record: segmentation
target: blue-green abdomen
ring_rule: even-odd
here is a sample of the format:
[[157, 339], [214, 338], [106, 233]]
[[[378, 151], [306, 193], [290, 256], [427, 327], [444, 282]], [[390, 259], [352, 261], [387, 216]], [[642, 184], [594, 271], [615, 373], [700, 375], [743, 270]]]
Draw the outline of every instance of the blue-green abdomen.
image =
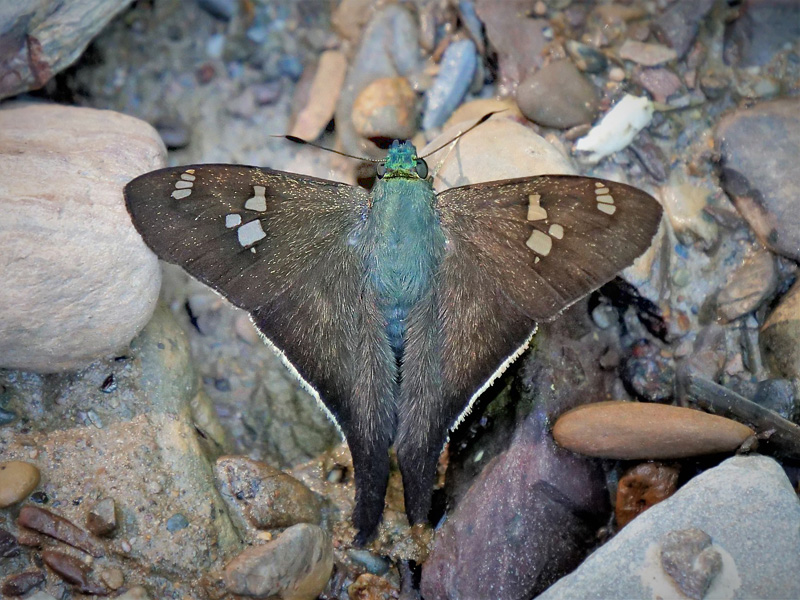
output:
[[429, 182], [419, 179], [391, 178], [378, 181], [372, 191], [373, 205], [369, 215], [367, 226], [370, 239], [374, 241], [368, 260], [368, 272], [378, 297], [379, 307], [386, 320], [386, 331], [395, 354], [399, 357], [402, 353], [406, 319], [410, 310], [430, 288], [444, 248], [445, 239], [433, 206], [435, 196]]

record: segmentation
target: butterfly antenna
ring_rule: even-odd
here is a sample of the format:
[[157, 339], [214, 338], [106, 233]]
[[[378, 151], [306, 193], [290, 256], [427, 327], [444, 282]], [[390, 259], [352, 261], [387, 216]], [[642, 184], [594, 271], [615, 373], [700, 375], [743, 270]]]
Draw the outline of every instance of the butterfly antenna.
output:
[[316, 148], [322, 150], [346, 157], [367, 162], [378, 163], [384, 162], [383, 159], [373, 159], [361, 157], [349, 154], [314, 143], [292, 135], [273, 135], [270, 137], [276, 137], [283, 138], [291, 142], [302, 145], [308, 145]]
[[503, 112], [508, 109], [501, 109], [503, 110], [493, 111], [482, 116], [479, 120], [447, 142], [441, 145], [432, 151], [429, 152], [425, 155], [418, 158], [422, 159], [428, 157], [456, 141], [461, 137], [485, 122], [494, 115]]

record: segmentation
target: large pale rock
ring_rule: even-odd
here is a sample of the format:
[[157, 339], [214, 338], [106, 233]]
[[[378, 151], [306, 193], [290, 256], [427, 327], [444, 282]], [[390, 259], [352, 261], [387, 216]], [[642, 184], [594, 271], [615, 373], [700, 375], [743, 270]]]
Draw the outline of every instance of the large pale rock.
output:
[[[709, 599], [800, 598], [800, 554], [796, 551], [800, 543], [800, 503], [781, 466], [772, 459], [758, 455], [734, 457], [691, 480], [673, 496], [654, 506], [635, 519], [609, 542], [591, 555], [575, 572], [563, 578], [536, 599], [555, 600], [579, 598], [587, 600], [608, 600], [636, 598], [686, 598], [678, 586], [680, 582], [666, 558], [675, 558], [674, 545], [676, 538], [696, 529], [710, 536], [712, 544], [707, 547], [720, 556], [721, 569], [707, 572], [709, 586], [704, 597]], [[690, 561], [682, 567], [687, 575], [699, 574], [703, 562]]]
[[[434, 177], [434, 189], [438, 192], [448, 188], [482, 182], [546, 174], [577, 174], [571, 160], [527, 126], [498, 114], [460, 138], [453, 144], [447, 146], [425, 158]], [[451, 126], [419, 152], [424, 155], [440, 146], [475, 124], [475, 120], [468, 120]]]
[[64, 2], [60, 0], [30, 0], [23, 2], [0, 2], [0, 95], [0, 99], [41, 87], [58, 72], [76, 60], [96, 34], [117, 14], [129, 4], [131, 0], [83, 0], [79, 2]]
[[3, 274], [3, 284], [0, 288], [0, 367], [46, 372], [77, 369], [96, 358], [120, 351], [144, 327], [154, 310], [160, 285], [160, 271], [156, 257], [144, 244], [131, 223], [123, 202], [122, 189], [133, 177], [165, 165], [165, 148], [154, 128], [136, 119], [109, 111], [44, 104], [14, 103], [0, 109], [0, 248], [0, 270]]

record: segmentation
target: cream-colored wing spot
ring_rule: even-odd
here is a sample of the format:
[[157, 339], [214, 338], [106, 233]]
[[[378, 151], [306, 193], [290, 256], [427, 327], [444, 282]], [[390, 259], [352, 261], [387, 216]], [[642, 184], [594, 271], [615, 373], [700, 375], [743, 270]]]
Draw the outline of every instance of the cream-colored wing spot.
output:
[[267, 206], [265, 193], [267, 189], [263, 186], [254, 186], [254, 195], [245, 202], [244, 208], [251, 211], [262, 212], [266, 211]]

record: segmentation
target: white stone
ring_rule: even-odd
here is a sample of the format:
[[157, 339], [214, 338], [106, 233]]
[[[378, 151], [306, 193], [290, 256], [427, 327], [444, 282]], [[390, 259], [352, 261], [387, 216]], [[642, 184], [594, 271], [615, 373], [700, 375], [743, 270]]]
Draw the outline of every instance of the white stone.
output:
[[135, 176], [165, 166], [165, 149], [156, 131], [144, 122], [115, 112], [48, 104], [19, 102], [4, 105], [0, 110], [0, 274], [0, 367], [46, 372], [78, 369], [99, 357], [122, 351], [153, 315], [161, 279], [157, 258], [145, 245], [131, 223], [123, 198], [123, 187]]
[[[434, 188], [437, 192], [452, 187], [482, 182], [549, 174], [578, 174], [571, 160], [531, 129], [513, 120], [498, 115], [493, 117], [456, 141], [426, 158], [431, 173], [435, 173]], [[458, 123], [447, 129], [419, 152], [423, 155], [452, 139], [460, 132], [473, 125], [475, 120]], [[533, 216], [538, 216], [535, 208]]]
[[646, 127], [652, 119], [654, 110], [652, 102], [648, 98], [626, 95], [591, 129], [587, 135], [579, 139], [575, 145], [575, 150], [589, 153], [584, 159], [590, 163], [597, 163], [603, 158], [628, 146], [640, 131]]

